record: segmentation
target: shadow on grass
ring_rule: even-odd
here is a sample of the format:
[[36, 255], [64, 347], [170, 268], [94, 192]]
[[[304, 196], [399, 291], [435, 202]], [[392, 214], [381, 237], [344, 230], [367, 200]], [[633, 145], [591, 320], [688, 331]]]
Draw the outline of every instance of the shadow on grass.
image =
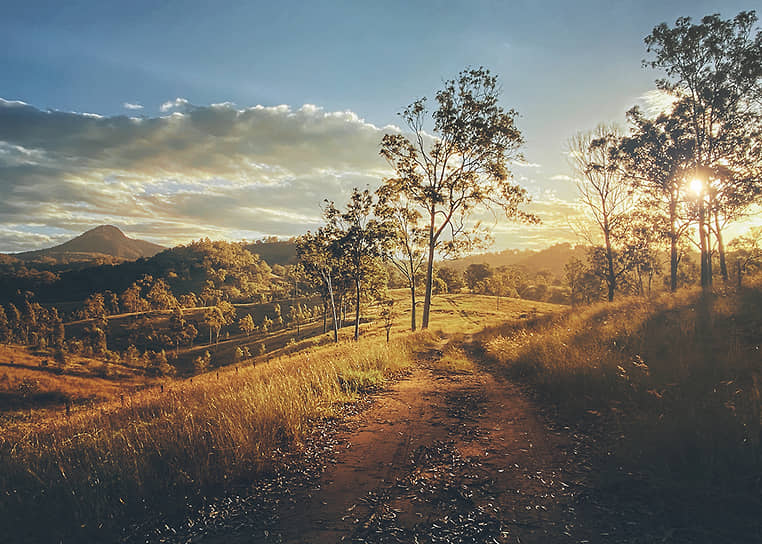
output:
[[582, 446], [594, 468], [586, 501], [600, 511], [638, 519], [645, 523], [640, 533], [658, 535], [658, 540], [669, 542], [762, 542], [762, 507], [761, 388], [762, 289], [749, 288], [737, 293], [704, 296], [694, 290], [650, 301], [633, 298], [529, 321], [508, 323], [476, 333], [469, 351], [484, 370], [526, 385], [551, 419], [585, 436]]

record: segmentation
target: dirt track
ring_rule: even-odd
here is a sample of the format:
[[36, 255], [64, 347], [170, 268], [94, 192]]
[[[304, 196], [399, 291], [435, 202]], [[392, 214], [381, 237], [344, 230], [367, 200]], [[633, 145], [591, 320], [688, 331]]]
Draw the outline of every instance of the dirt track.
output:
[[280, 485], [268, 492], [269, 502], [254, 513], [237, 512], [235, 522], [229, 521], [186, 540], [211, 544], [226, 542], [283, 542], [287, 543], [384, 542], [463, 542], [586, 542], [586, 530], [577, 526], [576, 497], [586, 469], [576, 455], [573, 440], [547, 427], [525, 395], [515, 386], [483, 372], [456, 373], [439, 369], [436, 354], [423, 358], [411, 372], [387, 390], [374, 395], [370, 407], [351, 417], [341, 430], [328, 433], [315, 462], [304, 468], [302, 481], [282, 477]]

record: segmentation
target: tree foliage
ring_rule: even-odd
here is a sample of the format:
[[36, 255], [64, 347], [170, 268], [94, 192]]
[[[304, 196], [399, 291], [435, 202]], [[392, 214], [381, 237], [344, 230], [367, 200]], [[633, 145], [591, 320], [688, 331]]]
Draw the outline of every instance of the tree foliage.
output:
[[520, 210], [520, 205], [528, 201], [527, 191], [512, 182], [507, 163], [520, 158], [519, 149], [524, 140], [515, 124], [516, 111], [504, 109], [499, 103], [499, 89], [497, 77], [484, 68], [462, 70], [456, 79], [447, 81], [435, 97], [437, 108], [430, 112], [423, 97], [402, 110], [401, 116], [411, 134], [387, 134], [382, 138], [381, 153], [395, 171], [395, 175], [383, 181], [389, 193], [404, 195], [405, 201], [420, 210], [425, 230], [426, 252], [426, 276], [422, 328], [428, 328], [431, 301], [434, 259], [437, 253], [456, 252], [472, 246], [485, 234], [468, 222], [476, 208], [500, 209], [508, 218], [536, 221], [535, 217]]

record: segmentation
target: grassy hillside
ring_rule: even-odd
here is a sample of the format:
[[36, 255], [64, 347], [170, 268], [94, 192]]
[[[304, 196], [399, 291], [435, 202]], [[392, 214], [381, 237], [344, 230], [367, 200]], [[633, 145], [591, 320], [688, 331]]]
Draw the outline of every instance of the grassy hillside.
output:
[[95, 359], [72, 355], [68, 357], [66, 368], [62, 371], [52, 357], [46, 354], [36, 354], [26, 347], [11, 345], [0, 345], [0, 427], [13, 423], [32, 423], [46, 417], [60, 417], [68, 404], [72, 410], [117, 398], [123, 395], [154, 382], [128, 366], [105, 363]]
[[[46, 540], [49, 536], [75, 535], [78, 539], [109, 540], [127, 519], [160, 513], [175, 514], [212, 494], [252, 480], [278, 462], [281, 450], [296, 450], [315, 419], [333, 415], [364, 391], [377, 386], [412, 363], [412, 354], [420, 337], [407, 333], [406, 292], [395, 292], [400, 310], [392, 330], [392, 342], [387, 345], [380, 321], [364, 322], [362, 342], [319, 345], [330, 340], [330, 334], [304, 339], [290, 348], [301, 350], [290, 356], [265, 356], [184, 380], [164, 380], [157, 386], [97, 404], [91, 408], [80, 406], [67, 418], [60, 412], [21, 423], [5, 422], [0, 433], [0, 489], [13, 490], [0, 496], [2, 519], [15, 519], [14, 527], [22, 531], [11, 535], [12, 539]], [[548, 313], [560, 307], [504, 298], [497, 309], [494, 298], [463, 295], [435, 296], [431, 324], [445, 331], [475, 331], [488, 324]], [[34, 522], [43, 511], [47, 521], [43, 527]], [[342, 340], [348, 340], [351, 330], [342, 330]], [[371, 320], [377, 308], [369, 309]]]
[[493, 252], [473, 255], [452, 261], [446, 264], [454, 269], [462, 271], [472, 264], [487, 264], [494, 268], [502, 266], [515, 266], [523, 269], [531, 275], [542, 270], [550, 270], [555, 278], [563, 278], [565, 265], [573, 258], [585, 259], [587, 248], [581, 245], [573, 246], [568, 243], [560, 243], [541, 250], [521, 250], [509, 249], [499, 252]]
[[591, 432], [602, 465], [601, 484], [624, 501], [632, 493], [639, 495], [639, 501], [660, 503], [662, 509], [685, 517], [688, 526], [729, 527], [733, 516], [748, 524], [749, 512], [759, 512], [762, 502], [759, 485], [762, 480], [762, 303], [762, 283], [738, 292], [705, 296], [695, 289], [650, 300], [630, 298], [534, 321], [530, 326], [507, 324], [482, 333], [478, 338], [495, 371], [530, 384], [565, 424]]

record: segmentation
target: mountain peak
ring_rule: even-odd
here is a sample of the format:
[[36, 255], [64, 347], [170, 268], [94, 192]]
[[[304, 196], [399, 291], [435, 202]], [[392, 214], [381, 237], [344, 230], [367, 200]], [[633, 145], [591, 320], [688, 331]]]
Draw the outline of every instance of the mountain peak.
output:
[[102, 237], [112, 239], [129, 239], [118, 227], [111, 225], [100, 225], [81, 234], [78, 238]]
[[16, 254], [15, 257], [25, 260], [31, 260], [42, 257], [51, 257], [60, 259], [90, 260], [98, 257], [109, 256], [123, 260], [134, 260], [144, 257], [150, 257], [166, 248], [146, 241], [129, 238], [117, 227], [112, 225], [101, 225], [89, 230], [69, 241], [54, 247], [46, 249]]

